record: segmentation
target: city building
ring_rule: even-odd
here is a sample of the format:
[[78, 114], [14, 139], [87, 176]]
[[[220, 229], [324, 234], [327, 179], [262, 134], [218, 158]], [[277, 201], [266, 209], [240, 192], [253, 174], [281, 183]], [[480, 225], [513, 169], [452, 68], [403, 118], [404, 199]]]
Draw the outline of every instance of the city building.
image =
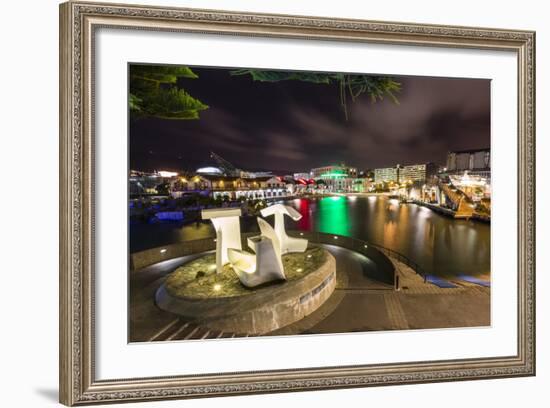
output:
[[375, 183], [399, 182], [399, 165], [396, 166], [385, 168], [378, 168], [374, 170], [374, 179]]
[[477, 149], [454, 151], [448, 152], [447, 159], [446, 173], [450, 175], [457, 174], [463, 174], [465, 170], [471, 175], [480, 176], [490, 180], [491, 171], [490, 148], [486, 148], [484, 149]]
[[419, 164], [407, 165], [399, 168], [399, 182], [406, 182], [411, 181], [414, 183], [424, 183], [432, 177], [437, 174], [438, 167], [433, 163], [426, 163], [424, 164]]
[[160, 193], [158, 187], [164, 184], [169, 183], [179, 174], [175, 172], [162, 171], [150, 173], [136, 170], [130, 170], [128, 189], [131, 196], [142, 195], [155, 195]]
[[214, 198], [227, 198], [231, 200], [235, 200], [245, 197], [251, 199], [266, 199], [291, 196], [294, 191], [294, 186], [276, 177], [258, 177], [253, 179], [234, 176], [212, 175], [198, 175], [188, 178], [181, 177], [171, 184], [171, 195], [175, 198], [181, 197], [187, 194], [196, 193], [208, 195]]
[[362, 178], [357, 178], [353, 179], [352, 190], [353, 192], [362, 193], [370, 192], [371, 191], [372, 183], [370, 179], [365, 177], [360, 177]]
[[211, 183], [210, 190], [213, 198], [226, 197], [230, 199], [237, 199], [244, 197], [251, 199], [257, 199], [282, 198], [292, 195], [293, 188], [288, 185], [283, 181], [276, 177], [258, 177], [254, 178], [222, 177], [213, 177], [209, 179]]
[[243, 178], [251, 179], [269, 177], [274, 177], [274, 174], [270, 171], [247, 171], [241, 170], [240, 173], [240, 177]]
[[339, 165], [332, 165], [316, 168], [311, 169], [310, 174], [312, 178], [316, 179], [320, 178], [324, 179], [328, 179], [348, 177], [354, 178], [357, 177], [357, 169], [353, 167], [349, 167], [344, 164]]
[[299, 173], [294, 173], [293, 175], [293, 179], [296, 180], [301, 180], [299, 179], [307, 180], [311, 178], [311, 174], [308, 172], [301, 172]]
[[328, 192], [354, 192], [354, 181], [357, 177], [357, 168], [347, 166], [343, 164], [340, 165], [332, 165], [311, 169], [310, 174], [312, 178], [322, 186], [322, 189]]
[[409, 182], [416, 183], [424, 183], [431, 177], [437, 175], [438, 167], [433, 163], [423, 163], [421, 164], [415, 164], [403, 166], [399, 164], [393, 167], [379, 168], [374, 170], [374, 179], [375, 183], [386, 183], [390, 182], [399, 183]]
[[478, 175], [470, 175], [466, 170], [463, 175], [452, 175], [449, 177], [452, 184], [460, 190], [474, 202], [478, 202], [484, 199], [489, 200], [491, 197], [491, 186], [487, 183], [487, 179]]

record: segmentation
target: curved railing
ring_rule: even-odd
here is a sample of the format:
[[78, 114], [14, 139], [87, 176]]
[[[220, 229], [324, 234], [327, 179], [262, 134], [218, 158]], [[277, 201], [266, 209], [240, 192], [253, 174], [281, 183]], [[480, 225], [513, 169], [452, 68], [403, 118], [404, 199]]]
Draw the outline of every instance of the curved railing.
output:
[[411, 259], [400, 253], [391, 249], [375, 244], [370, 244], [388, 256], [391, 256], [395, 258], [400, 262], [403, 263], [412, 269], [415, 273], [419, 275], [426, 281], [427, 276], [424, 270], [420, 266], [420, 265], [413, 261]]
[[299, 236], [309, 239], [310, 241], [341, 246], [363, 254], [371, 258], [373, 257], [372, 251], [367, 251], [369, 248], [378, 250], [378, 251], [387, 256], [391, 256], [412, 269], [426, 281], [426, 274], [419, 264], [401, 253], [386, 247], [366, 241], [355, 238], [335, 234], [316, 232], [301, 232], [291, 231], [288, 235]]
[[338, 246], [364, 255], [376, 264], [378, 273], [377, 278], [380, 281], [393, 286], [396, 284], [396, 273], [394, 265], [388, 257], [376, 246], [366, 241], [351, 237], [335, 234], [319, 232], [299, 231], [289, 231], [288, 235], [307, 239], [311, 242], [315, 243]]
[[[426, 280], [426, 274], [418, 264], [404, 255], [391, 249], [359, 239], [336, 234], [304, 231], [288, 231], [288, 235], [307, 239], [311, 242], [339, 246], [363, 254], [374, 262], [381, 273], [380, 279], [388, 284], [396, 285], [396, 274], [394, 265], [388, 257], [392, 257], [408, 266]], [[134, 271], [163, 261], [207, 251], [215, 250], [216, 242], [214, 237], [187, 241], [150, 249], [130, 254], [130, 270]], [[257, 232], [241, 234], [243, 247], [247, 247], [246, 241], [248, 237], [259, 234]]]

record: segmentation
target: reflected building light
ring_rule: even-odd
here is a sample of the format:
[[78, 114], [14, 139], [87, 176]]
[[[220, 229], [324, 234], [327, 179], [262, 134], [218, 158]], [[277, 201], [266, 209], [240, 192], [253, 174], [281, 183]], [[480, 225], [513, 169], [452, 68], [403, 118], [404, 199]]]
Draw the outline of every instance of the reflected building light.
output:
[[164, 248], [160, 250], [160, 253], [163, 254], [167, 252], [167, 249]]

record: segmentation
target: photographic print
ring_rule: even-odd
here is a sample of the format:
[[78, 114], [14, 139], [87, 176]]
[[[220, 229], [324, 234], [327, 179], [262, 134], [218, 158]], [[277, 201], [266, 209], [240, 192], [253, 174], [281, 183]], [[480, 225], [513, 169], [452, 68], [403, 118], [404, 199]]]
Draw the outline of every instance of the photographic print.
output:
[[129, 342], [217, 340], [258, 336], [305, 335], [396, 330], [435, 329], [490, 326], [491, 280], [491, 83], [489, 79], [400, 76], [365, 73], [320, 72], [143, 64], [128, 65], [129, 155], [128, 183], [129, 265]]

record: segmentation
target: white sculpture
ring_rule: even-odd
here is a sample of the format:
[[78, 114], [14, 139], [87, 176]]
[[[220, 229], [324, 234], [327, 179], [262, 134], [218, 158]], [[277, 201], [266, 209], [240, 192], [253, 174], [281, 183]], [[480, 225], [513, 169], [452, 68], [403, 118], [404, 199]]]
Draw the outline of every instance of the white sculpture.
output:
[[216, 269], [217, 273], [222, 273], [224, 265], [229, 262], [228, 249], [233, 248], [240, 250], [242, 247], [241, 243], [240, 222], [239, 218], [241, 214], [241, 208], [224, 208], [220, 209], [214, 209], [202, 210], [201, 214], [203, 219], [210, 219], [214, 226], [216, 233]]
[[261, 232], [260, 236], [248, 238], [248, 245], [250, 249], [254, 251], [254, 254], [238, 249], [228, 248], [228, 256], [233, 268], [240, 280], [242, 284], [248, 287], [254, 287], [269, 282], [279, 280], [286, 280], [282, 263], [279, 240], [273, 228], [264, 219], [256, 218]]
[[261, 210], [261, 215], [265, 217], [271, 215], [275, 215], [275, 232], [278, 238], [280, 245], [280, 250], [281, 254], [284, 254], [292, 252], [303, 252], [307, 249], [308, 241], [305, 239], [289, 237], [286, 233], [284, 222], [284, 215], [287, 215], [295, 221], [301, 220], [302, 216], [297, 210], [291, 207], [280, 204], [276, 204]]

